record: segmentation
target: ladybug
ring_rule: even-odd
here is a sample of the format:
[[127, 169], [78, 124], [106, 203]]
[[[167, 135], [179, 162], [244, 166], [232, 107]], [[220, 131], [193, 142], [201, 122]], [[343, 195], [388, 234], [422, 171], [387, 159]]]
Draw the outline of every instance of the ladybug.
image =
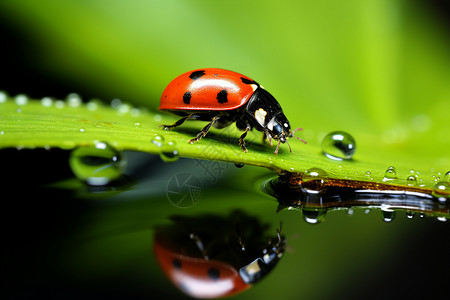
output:
[[232, 71], [216, 68], [207, 68], [190, 71], [179, 76], [169, 83], [162, 94], [159, 108], [183, 117], [172, 125], [160, 125], [166, 130], [170, 130], [181, 125], [187, 120], [200, 120], [209, 122], [194, 139], [189, 140], [190, 143], [198, 142], [201, 138], [206, 136], [211, 127], [218, 129], [224, 128], [235, 122], [238, 129], [245, 132], [240, 136], [239, 145], [243, 151], [247, 152], [244, 140], [248, 132], [254, 128], [259, 131], [263, 132], [263, 143], [267, 137], [272, 147], [272, 140], [279, 141], [274, 153], [278, 154], [280, 143], [287, 143], [291, 153], [292, 149], [286, 139], [294, 137], [305, 143], [301, 138], [293, 136], [295, 132], [302, 128], [291, 130], [290, 124], [277, 100], [257, 82], [246, 76]]
[[[283, 255], [285, 248], [285, 239], [277, 229], [277, 236], [261, 247], [261, 241], [252, 240], [245, 244], [237, 234], [232, 235], [214, 224], [219, 222], [214, 222], [208, 229], [204, 224], [198, 233], [189, 232], [187, 228], [192, 227], [192, 223], [179, 222], [176, 226], [169, 228], [163, 228], [156, 231], [154, 239], [153, 249], [156, 260], [164, 273], [176, 287], [191, 297], [200, 298], [217, 298], [235, 295], [246, 290], [261, 279], [275, 267]], [[222, 224], [229, 225], [228, 220], [218, 217]]]

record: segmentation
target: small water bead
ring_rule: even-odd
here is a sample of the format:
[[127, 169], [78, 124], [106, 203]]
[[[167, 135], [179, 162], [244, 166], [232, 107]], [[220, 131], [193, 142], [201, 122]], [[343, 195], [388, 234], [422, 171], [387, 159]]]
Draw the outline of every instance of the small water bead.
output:
[[408, 186], [413, 186], [417, 185], [417, 180], [415, 176], [411, 175], [407, 177], [406, 182]]
[[152, 138], [151, 142], [155, 145], [159, 147], [161, 147], [163, 145], [164, 141], [165, 140], [163, 136], [157, 135], [156, 135]]
[[179, 158], [179, 153], [175, 142], [171, 141], [167, 142], [169, 143], [164, 143], [161, 148], [161, 152], [160, 155], [161, 159], [165, 162], [174, 162], [178, 160]]
[[395, 211], [391, 209], [384, 209], [386, 210], [382, 210], [382, 215], [383, 221], [387, 223], [392, 222], [395, 217]]
[[326, 209], [312, 208], [303, 208], [302, 210], [303, 218], [307, 223], [312, 224], [317, 224], [322, 223], [325, 219], [327, 211]]
[[328, 183], [328, 173], [322, 169], [318, 168], [310, 168], [304, 172], [302, 179], [303, 181], [302, 189], [307, 192], [310, 193], [320, 193], [326, 186], [327, 181]]
[[397, 175], [396, 168], [394, 166], [390, 166], [385, 172], [383, 181], [388, 181], [392, 180], [397, 179]]
[[102, 104], [102, 102], [98, 99], [91, 99], [90, 101], [86, 103], [86, 108], [90, 111], [94, 111], [98, 109]]
[[118, 179], [121, 177], [126, 166], [126, 161], [123, 157], [122, 153], [118, 151], [107, 143], [99, 142], [94, 145], [85, 147], [79, 147], [72, 151], [69, 162], [71, 168], [76, 177], [90, 185], [100, 186], [101, 185], [106, 185], [113, 181]]
[[445, 173], [444, 179], [446, 182], [450, 182], [450, 171], [448, 171], [447, 173], [446, 171], [446, 175]]
[[408, 219], [412, 219], [415, 215], [415, 213], [410, 211], [406, 211], [406, 216]]
[[442, 182], [438, 182], [433, 188], [432, 191], [432, 195], [437, 198], [438, 198], [439, 201], [447, 201], [450, 197], [450, 183], [448, 182], [440, 181]]
[[112, 108], [117, 109], [122, 105], [122, 101], [120, 99], [116, 98], [112, 100], [110, 104]]
[[304, 177], [304, 181], [313, 180], [324, 179], [328, 178], [328, 173], [322, 169], [313, 167], [305, 171], [304, 174], [303, 179]]
[[82, 100], [79, 94], [73, 93], [71, 93], [67, 96], [66, 101], [68, 106], [71, 107], [78, 107], [82, 104]]
[[329, 158], [336, 160], [348, 160], [352, 158], [356, 150], [356, 143], [354, 138], [349, 134], [343, 131], [336, 131], [332, 132], [325, 136], [321, 144], [323, 153]]
[[0, 103], [2, 103], [6, 102], [8, 98], [8, 94], [5, 92], [4, 91], [0, 91]]
[[20, 94], [15, 97], [15, 103], [18, 105], [24, 105], [28, 103], [28, 98], [27, 96], [23, 94]]
[[53, 104], [53, 99], [49, 97], [43, 97], [41, 100], [41, 105], [45, 107], [51, 107]]

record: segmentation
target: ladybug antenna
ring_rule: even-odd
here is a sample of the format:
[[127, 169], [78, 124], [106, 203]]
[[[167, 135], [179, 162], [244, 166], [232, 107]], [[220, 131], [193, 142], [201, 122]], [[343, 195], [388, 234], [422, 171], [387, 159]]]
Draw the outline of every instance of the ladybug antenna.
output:
[[306, 144], [307, 142], [302, 139], [299, 137], [294, 136], [295, 132], [302, 130], [304, 129], [302, 128], [298, 128], [294, 130], [293, 130], [290, 135], [290, 137], [293, 137], [301, 141]]

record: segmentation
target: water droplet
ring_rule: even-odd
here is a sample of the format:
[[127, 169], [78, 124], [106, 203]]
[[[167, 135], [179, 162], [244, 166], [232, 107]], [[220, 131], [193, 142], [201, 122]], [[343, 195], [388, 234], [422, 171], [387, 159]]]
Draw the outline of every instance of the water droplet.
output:
[[444, 179], [446, 182], [450, 182], [450, 171], [446, 172]]
[[406, 182], [408, 186], [415, 186], [417, 183], [416, 177], [412, 175], [411, 175], [407, 177]]
[[179, 159], [179, 155], [178, 150], [176, 146], [176, 143], [172, 141], [167, 142], [169, 143], [164, 143], [162, 146], [161, 152], [160, 155], [161, 159], [165, 162], [174, 162], [178, 160]]
[[446, 200], [450, 198], [450, 184], [449, 182], [445, 182], [441, 181], [443, 182], [439, 182], [433, 187], [432, 191], [432, 195], [437, 198], [438, 198], [439, 201], [448, 201]]
[[97, 110], [98, 107], [102, 105], [102, 102], [98, 99], [91, 99], [87, 104], [86, 102], [86, 107], [89, 111], [93, 111]]
[[112, 100], [110, 104], [112, 108], [117, 109], [122, 105], [122, 101], [120, 99], [116, 98]]
[[347, 212], [347, 215], [352, 216], [354, 214], [354, 210], [351, 208], [349, 208]]
[[406, 216], [408, 219], [412, 219], [415, 215], [415, 213], [410, 211], [406, 211]]
[[161, 147], [163, 145], [164, 141], [164, 137], [159, 135], [155, 135], [152, 139], [151, 142], [155, 145], [159, 147]]
[[325, 219], [325, 218], [327, 211], [326, 209], [312, 208], [303, 208], [302, 211], [304, 220], [308, 223], [311, 224], [317, 224], [322, 223]]
[[322, 169], [318, 168], [311, 168], [307, 170], [306, 170], [303, 177], [304, 181], [321, 179], [326, 178], [328, 178], [328, 176], [327, 172]]
[[393, 220], [395, 216], [395, 211], [391, 209], [383, 209], [382, 207], [381, 213], [382, 211], [382, 215], [383, 221], [388, 223], [393, 221]]
[[390, 166], [385, 172], [383, 180], [382, 180], [383, 182], [392, 180], [397, 179], [397, 175], [396, 168], [394, 166]]
[[130, 112], [130, 111], [132, 108], [133, 107], [129, 104], [127, 103], [123, 103], [117, 107], [117, 111], [120, 113], [126, 113]]
[[79, 131], [83, 133], [85, 132], [85, 129], [84, 128], [80, 128]]
[[437, 220], [441, 222], [447, 222], [447, 218], [443, 216], [439, 216], [441, 217], [437, 217]]
[[67, 96], [66, 101], [69, 107], [78, 107], [82, 104], [82, 100], [79, 94], [73, 93], [71, 93]]
[[0, 103], [2, 103], [6, 102], [8, 98], [8, 94], [5, 92], [4, 91], [0, 91]]
[[327, 172], [322, 169], [318, 168], [311, 168], [304, 172], [302, 179], [303, 183], [302, 184], [302, 188], [305, 192], [312, 193], [320, 193], [325, 187], [326, 189], [326, 184], [328, 181], [328, 176]]
[[103, 142], [99, 142], [94, 145], [85, 147], [80, 147], [73, 150], [70, 156], [69, 164], [76, 177], [90, 185], [100, 186], [109, 184], [111, 182], [120, 178], [126, 165], [126, 161], [123, 157], [122, 153], [118, 151], [108, 144]]
[[344, 159], [348, 160], [352, 158], [356, 150], [356, 143], [353, 137], [349, 134], [345, 132], [341, 131], [332, 132], [325, 136], [322, 142], [322, 150], [325, 155], [330, 158], [336, 160], [344, 160]]
[[41, 100], [41, 105], [45, 107], [49, 107], [53, 105], [53, 99], [49, 97], [43, 97]]
[[28, 97], [26, 95], [20, 94], [15, 97], [15, 103], [18, 105], [24, 105], [28, 103]]

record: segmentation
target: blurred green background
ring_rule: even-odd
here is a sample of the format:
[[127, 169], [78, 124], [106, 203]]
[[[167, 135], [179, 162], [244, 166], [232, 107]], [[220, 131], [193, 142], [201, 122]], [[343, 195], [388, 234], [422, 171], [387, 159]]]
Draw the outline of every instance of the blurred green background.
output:
[[[194, 0], [128, 1], [93, 0], [89, 1], [4, 1], [0, 2], [1, 65], [0, 89], [13, 95], [24, 93], [34, 98], [48, 96], [63, 97], [72, 92], [79, 93], [84, 99], [99, 98], [106, 101], [116, 98], [156, 110], [162, 90], [176, 76], [193, 68], [218, 67], [243, 73], [258, 81], [278, 99], [294, 127], [305, 127], [303, 138], [316, 145], [326, 133], [335, 130], [344, 130], [353, 134], [366, 157], [391, 154], [405, 157], [406, 161], [445, 172], [450, 169], [448, 117], [450, 113], [450, 10], [448, 1], [366, 0], [340, 1], [198, 1]], [[145, 194], [130, 204], [124, 199], [110, 198], [101, 204], [93, 204], [76, 193], [60, 193], [38, 190], [49, 199], [44, 205], [29, 202], [28, 194], [8, 206], [19, 219], [5, 224], [11, 246], [4, 253], [16, 262], [27, 256], [29, 247], [22, 237], [29, 238], [29, 226], [38, 226], [32, 230], [31, 248], [38, 250], [19, 264], [26, 271], [15, 270], [11, 276], [11, 262], [1, 272], [21, 298], [81, 296], [91, 298], [108, 298], [116, 291], [116, 298], [149, 298], [149, 294], [180, 296], [160, 274], [147, 251], [150, 247], [150, 224], [179, 211], [169, 206], [162, 192], [152, 198]], [[359, 215], [353, 218], [328, 217], [326, 222], [316, 227], [303, 223], [298, 214], [274, 215], [276, 204], [274, 200], [241, 187], [226, 176], [218, 186], [210, 185], [198, 207], [185, 212], [191, 214], [216, 209], [216, 202], [224, 203], [231, 198], [238, 200], [223, 206], [232, 209], [241, 199], [252, 200], [243, 207], [273, 221], [274, 227], [282, 218], [288, 234], [302, 236], [293, 245], [297, 254], [287, 258], [265, 283], [242, 296], [256, 298], [267, 296], [297, 299], [303, 295], [309, 299], [379, 297], [439, 292], [449, 277], [439, 270], [449, 270], [444, 258], [449, 249], [448, 239], [439, 235], [448, 232], [447, 225], [430, 220], [398, 218], [393, 224], [383, 224], [379, 215]], [[186, 166], [168, 167], [156, 163], [154, 172], [173, 174]], [[241, 182], [253, 182], [251, 175], [256, 169], [246, 168]], [[101, 239], [89, 233], [105, 227]], [[52, 162], [48, 154], [41, 154], [43, 161]], [[422, 281], [425, 289], [413, 292], [419, 285]], [[37, 274], [48, 267], [42, 278]], [[287, 283], [287, 278], [294, 278], [294, 283]], [[406, 280], [394, 283], [401, 276]], [[124, 222], [114, 227], [118, 219]]]

